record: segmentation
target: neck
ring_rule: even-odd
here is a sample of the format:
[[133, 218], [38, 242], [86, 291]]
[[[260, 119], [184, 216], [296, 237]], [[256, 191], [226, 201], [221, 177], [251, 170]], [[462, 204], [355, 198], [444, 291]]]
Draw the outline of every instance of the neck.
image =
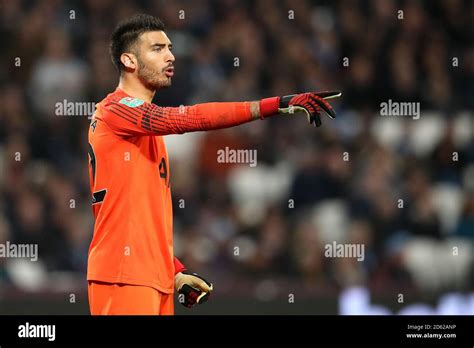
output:
[[138, 78], [133, 78], [125, 74], [122, 77], [121, 75], [118, 87], [126, 93], [131, 96], [145, 101], [146, 102], [151, 103], [156, 90], [152, 90], [143, 85]]

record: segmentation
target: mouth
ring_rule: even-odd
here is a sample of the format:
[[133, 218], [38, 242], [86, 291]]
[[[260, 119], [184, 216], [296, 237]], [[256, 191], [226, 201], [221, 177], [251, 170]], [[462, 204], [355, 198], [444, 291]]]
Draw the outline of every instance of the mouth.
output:
[[165, 75], [168, 77], [172, 77], [174, 74], [174, 68], [172, 67], [169, 68], [165, 70]]

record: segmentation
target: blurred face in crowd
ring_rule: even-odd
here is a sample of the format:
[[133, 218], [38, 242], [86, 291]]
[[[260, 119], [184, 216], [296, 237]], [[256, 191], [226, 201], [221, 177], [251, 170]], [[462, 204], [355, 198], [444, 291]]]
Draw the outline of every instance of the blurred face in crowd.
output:
[[122, 54], [121, 59], [122, 63], [128, 68], [127, 71], [131, 72], [147, 87], [155, 90], [171, 86], [174, 70], [173, 65], [175, 58], [171, 51], [173, 45], [164, 31], [151, 31], [141, 34], [137, 41], [133, 50], [133, 54], [129, 53]]

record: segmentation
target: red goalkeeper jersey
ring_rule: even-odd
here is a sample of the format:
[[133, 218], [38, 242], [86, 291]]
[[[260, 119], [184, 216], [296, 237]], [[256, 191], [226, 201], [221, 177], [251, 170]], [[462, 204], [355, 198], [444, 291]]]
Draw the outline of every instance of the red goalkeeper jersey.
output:
[[229, 127], [252, 120], [249, 102], [231, 103], [209, 103], [183, 107], [170, 108], [162, 107], [134, 98], [118, 88], [98, 104], [89, 129], [89, 171], [93, 210], [95, 218], [94, 235], [89, 249], [88, 270], [88, 280], [151, 286], [164, 293], [172, 293], [174, 289], [174, 274], [184, 267], [173, 257], [173, 226], [170, 184], [170, 168], [163, 135]]

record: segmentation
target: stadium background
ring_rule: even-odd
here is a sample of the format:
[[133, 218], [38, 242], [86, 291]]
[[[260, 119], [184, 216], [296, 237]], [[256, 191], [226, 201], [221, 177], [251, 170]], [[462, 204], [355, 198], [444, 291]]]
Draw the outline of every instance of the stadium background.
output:
[[[0, 314], [88, 314], [85, 274], [87, 252], [93, 229], [87, 169], [87, 132], [90, 115], [59, 116], [55, 110], [56, 102], [98, 102], [117, 85], [117, 77], [108, 55], [108, 39], [118, 20], [142, 11], [161, 17], [174, 44], [176, 74], [171, 88], [157, 93], [155, 102], [167, 107], [211, 101], [239, 101], [312, 90], [342, 89], [343, 97], [333, 104], [339, 116], [334, 122], [323, 118], [323, 128], [309, 128], [305, 120], [279, 117], [226, 130], [166, 137], [171, 163], [171, 178], [174, 203], [176, 253], [190, 269], [206, 276], [216, 284], [212, 302], [190, 312], [176, 305], [177, 313], [314, 314], [420, 311], [474, 314], [474, 182], [473, 97], [474, 51], [473, 44], [474, 1], [203, 1], [4, 1], [0, 2], [2, 52], [0, 56], [0, 243], [38, 243], [40, 259], [36, 262], [13, 258], [0, 258]], [[380, 116], [380, 103], [391, 100], [421, 103], [421, 118]], [[325, 258], [324, 246], [331, 242], [364, 244], [366, 257], [362, 263], [352, 258]], [[217, 150], [227, 148], [257, 150], [258, 165], [217, 163]], [[370, 308], [361, 304], [366, 300], [374, 305]]]

